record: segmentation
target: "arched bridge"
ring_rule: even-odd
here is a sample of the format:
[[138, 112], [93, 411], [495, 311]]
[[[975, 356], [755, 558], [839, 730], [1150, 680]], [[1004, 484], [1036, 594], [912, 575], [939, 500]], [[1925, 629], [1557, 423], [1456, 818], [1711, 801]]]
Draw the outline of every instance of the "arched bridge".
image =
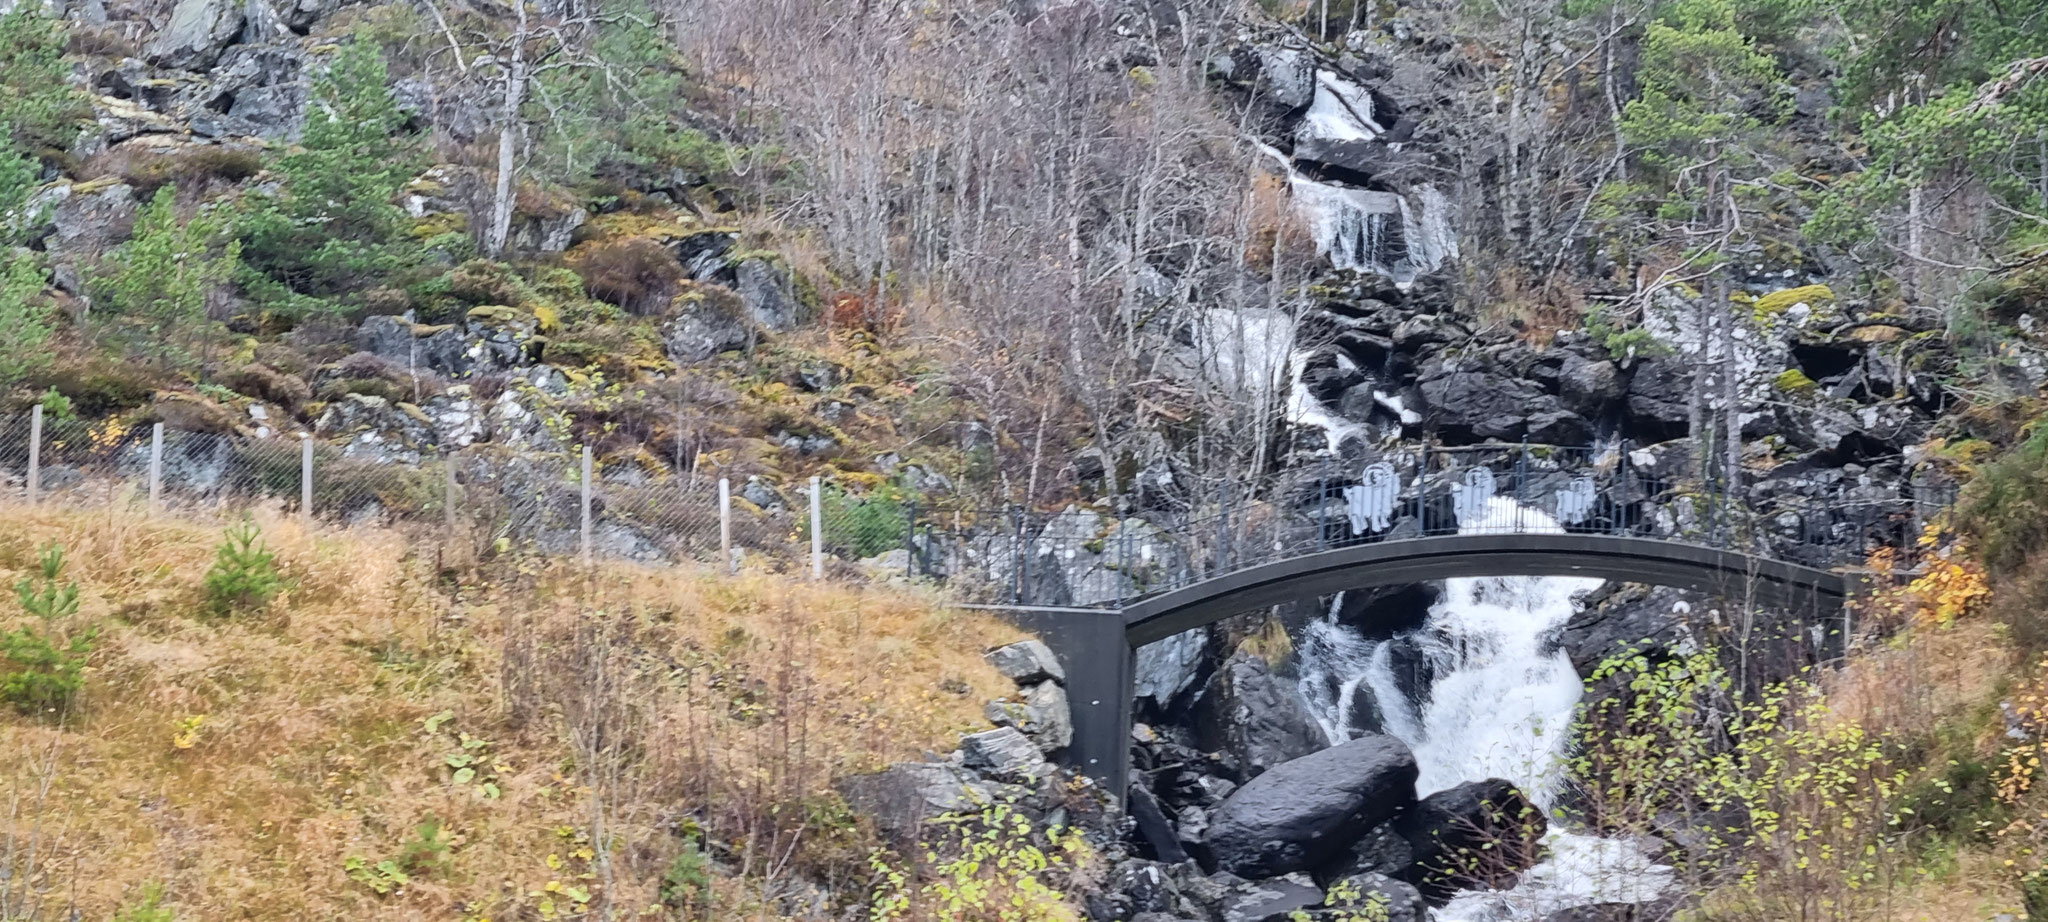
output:
[[1846, 485], [1827, 476], [1755, 476], [1738, 502], [1657, 469], [1679, 465], [1623, 444], [1597, 450], [1521, 445], [1421, 451], [1383, 458], [1345, 476], [1334, 462], [1263, 490], [1266, 498], [1233, 497], [1227, 488], [1199, 515], [1110, 518], [1075, 508], [1037, 522], [1013, 513], [1006, 525], [938, 540], [930, 530], [912, 542], [913, 564], [968, 586], [975, 577], [998, 597], [986, 603], [1045, 639], [1064, 662], [1076, 733], [1067, 760], [1118, 792], [1126, 787], [1138, 649], [1237, 614], [1379, 586], [1483, 576], [1580, 576], [1689, 589], [1816, 621], [1838, 617], [1873, 551], [1908, 554], [1925, 519], [1949, 499], [1944, 487]]

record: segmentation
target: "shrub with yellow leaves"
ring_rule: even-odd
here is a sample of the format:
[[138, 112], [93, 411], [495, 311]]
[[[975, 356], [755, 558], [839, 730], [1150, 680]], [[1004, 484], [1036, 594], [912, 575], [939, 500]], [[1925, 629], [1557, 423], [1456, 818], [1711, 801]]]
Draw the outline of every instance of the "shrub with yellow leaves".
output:
[[989, 804], [981, 812], [943, 816], [935, 823], [942, 836], [925, 844], [922, 865], [908, 868], [897, 866], [878, 853], [872, 861], [879, 882], [870, 900], [869, 922], [1075, 922], [1082, 917], [1066, 894], [1086, 869], [1092, 852], [1078, 831], [1055, 827], [1039, 831], [1028, 817], [1007, 804]]

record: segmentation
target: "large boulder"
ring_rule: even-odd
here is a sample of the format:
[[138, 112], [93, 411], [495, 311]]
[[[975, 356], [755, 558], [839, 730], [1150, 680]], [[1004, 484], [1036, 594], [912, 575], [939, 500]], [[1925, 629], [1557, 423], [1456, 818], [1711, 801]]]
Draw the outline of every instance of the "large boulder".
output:
[[1299, 913], [1320, 905], [1325, 893], [1302, 875], [1289, 875], [1268, 880], [1235, 884], [1221, 906], [1221, 922], [1286, 922]]
[[1611, 405], [1621, 400], [1623, 391], [1620, 371], [1613, 361], [1591, 359], [1567, 352], [1557, 373], [1558, 396], [1564, 408], [1587, 418], [1600, 418]]
[[1001, 727], [1013, 727], [1025, 734], [1047, 753], [1057, 752], [1071, 745], [1074, 732], [1070, 703], [1065, 691], [1057, 682], [1049, 680], [1023, 690], [1020, 700], [992, 701], [985, 711], [991, 723]]
[[1151, 699], [1161, 712], [1170, 712], [1176, 699], [1196, 681], [1207, 659], [1209, 644], [1208, 631], [1198, 629], [1183, 632], [1141, 647], [1136, 652], [1134, 694], [1138, 699]]
[[1064, 670], [1051, 650], [1041, 641], [1035, 639], [1022, 641], [997, 648], [986, 653], [985, 657], [995, 668], [1020, 686], [1031, 685], [1047, 680], [1064, 681], [1066, 677]]
[[1624, 584], [1590, 598], [1583, 609], [1573, 614], [1558, 639], [1559, 646], [1567, 652], [1578, 675], [1590, 675], [1604, 660], [1643, 646], [1669, 650], [1690, 639], [1686, 621], [1694, 605], [1703, 600], [1681, 589]]
[[1412, 849], [1414, 864], [1405, 875], [1433, 905], [1443, 905], [1460, 889], [1508, 889], [1518, 881], [1520, 872], [1536, 865], [1547, 823], [1543, 813], [1510, 782], [1496, 778], [1467, 783], [1429, 795], [1400, 817], [1395, 826]]
[[1280, 764], [1306, 756], [1324, 747], [1328, 739], [1309, 713], [1295, 681], [1275, 675], [1263, 659], [1241, 651], [1219, 668], [1196, 703], [1195, 718], [1202, 747], [1227, 753], [1239, 763], [1246, 777], [1256, 776]]
[[992, 777], [1019, 782], [1027, 782], [1047, 776], [1052, 770], [1037, 745], [1016, 728], [1006, 727], [962, 737], [961, 745], [964, 766]]
[[146, 58], [160, 66], [197, 71], [204, 70], [214, 64], [242, 30], [246, 5], [240, 0], [179, 0], [172, 12], [170, 21], [146, 49]]
[[1689, 420], [1692, 382], [1691, 373], [1679, 357], [1671, 355], [1660, 355], [1638, 360], [1628, 382], [1624, 404], [1627, 423], [1626, 435], [1639, 442], [1656, 442], [1681, 436], [1686, 432]]
[[1352, 845], [1338, 858], [1317, 873], [1318, 879], [1327, 883], [1358, 875], [1375, 874], [1398, 878], [1403, 877], [1414, 862], [1413, 849], [1393, 823], [1377, 826]]
[[1424, 417], [1435, 423], [1443, 437], [1455, 443], [1490, 440], [1513, 441], [1524, 439], [1551, 444], [1578, 444], [1587, 440], [1591, 431], [1583, 419], [1565, 409], [1556, 397], [1541, 392], [1533, 383], [1486, 368], [1453, 367], [1439, 369], [1421, 379], [1419, 387], [1427, 406]]
[[1419, 772], [1411, 750], [1397, 738], [1374, 733], [1274, 767], [1237, 789], [1213, 814], [1206, 842], [1217, 865], [1234, 874], [1254, 878], [1273, 877], [1322, 865], [1342, 853], [1374, 827], [1415, 803], [1413, 788]]
[[50, 235], [45, 241], [45, 248], [59, 261], [91, 260], [127, 238], [131, 233], [139, 208], [132, 187], [124, 183], [96, 180], [76, 184], [55, 186], [40, 199], [48, 209]]
[[664, 324], [661, 330], [662, 339], [669, 357], [679, 365], [689, 365], [703, 362], [723, 352], [746, 348], [753, 338], [745, 319], [716, 297], [686, 297], [678, 301], [676, 315]]

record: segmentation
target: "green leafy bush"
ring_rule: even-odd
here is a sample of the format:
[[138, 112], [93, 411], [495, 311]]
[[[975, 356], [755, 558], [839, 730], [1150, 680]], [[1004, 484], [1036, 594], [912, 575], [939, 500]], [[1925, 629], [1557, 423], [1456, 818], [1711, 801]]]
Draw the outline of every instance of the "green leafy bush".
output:
[[1957, 526], [1970, 538], [1978, 557], [1996, 577], [2016, 573], [2029, 557], [2048, 542], [2048, 428], [2036, 420], [2022, 443], [1982, 468], [1963, 493], [1957, 511]]
[[915, 498], [910, 491], [892, 482], [885, 482], [864, 495], [853, 494], [836, 485], [826, 484], [820, 510], [826, 547], [866, 559], [904, 546], [910, 525], [911, 505]]
[[893, 865], [878, 854], [871, 860], [878, 882], [871, 896], [868, 918], [873, 922], [941, 918], [957, 922], [1065, 922], [1077, 917], [1066, 891], [1073, 887], [1090, 853], [1080, 833], [1058, 827], [1038, 830], [1027, 816], [1007, 804], [989, 804], [981, 812], [941, 816], [932, 825], [941, 837], [919, 849], [926, 861], [912, 869]]
[[70, 146], [77, 133], [80, 120], [91, 115], [84, 93], [70, 82], [71, 66], [64, 58], [66, 40], [64, 24], [44, 14], [44, 4], [25, 3], [0, 16], [0, 123], [8, 127], [1, 134], [25, 152], [60, 151]]
[[204, 578], [203, 586], [209, 612], [219, 616], [263, 611], [286, 586], [277, 571], [273, 554], [260, 543], [260, 532], [253, 521], [246, 520], [227, 530], [224, 540], [217, 550], [216, 560]]
[[388, 895], [410, 884], [413, 878], [446, 870], [453, 845], [452, 833], [439, 818], [430, 813], [415, 829], [412, 837], [402, 844], [398, 856], [373, 862], [358, 854], [344, 859], [344, 874], [379, 895]]
[[1875, 883], [1897, 874], [1897, 849], [1888, 837], [1909, 818], [1904, 794], [1909, 774], [1899, 760], [1899, 741], [1838, 717], [1816, 684], [1801, 680], [1779, 683], [1745, 695], [1716, 652], [1706, 650], [1666, 659], [1640, 652], [1614, 656], [1595, 668], [1587, 683], [1624, 690], [1582, 708], [1579, 751], [1567, 765], [1582, 794], [1582, 808], [1601, 829], [1642, 833], [1676, 824], [1699, 843], [1674, 864], [1699, 894], [1710, 894], [1719, 918], [1776, 919], [1800, 917], [1802, 907], [1831, 906], [1830, 914], [1808, 918], [1878, 918], [1886, 895]]
[[40, 581], [25, 576], [15, 587], [21, 607], [38, 622], [0, 635], [0, 658], [6, 665], [0, 672], [0, 698], [24, 713], [61, 714], [67, 710], [84, 684], [83, 670], [91, 652], [96, 630], [70, 634], [69, 623], [78, 612], [78, 587], [76, 582], [59, 585], [65, 555], [59, 546], [46, 546], [39, 560]]
[[1669, 353], [1670, 347], [1654, 337], [1648, 330], [1640, 326], [1620, 324], [1604, 306], [1596, 305], [1585, 317], [1586, 330], [1617, 362]]
[[663, 876], [660, 891], [661, 900], [664, 905], [684, 913], [686, 918], [701, 916], [709, 910], [708, 902], [711, 892], [710, 858], [701, 846], [701, 833], [691, 828], [684, 835], [681, 849], [672, 859]]

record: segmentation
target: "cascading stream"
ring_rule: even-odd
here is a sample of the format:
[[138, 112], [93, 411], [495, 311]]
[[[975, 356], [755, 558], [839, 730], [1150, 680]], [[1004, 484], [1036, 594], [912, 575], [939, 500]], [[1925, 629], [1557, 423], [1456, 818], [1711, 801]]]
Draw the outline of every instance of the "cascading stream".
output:
[[[1576, 598], [1602, 584], [1598, 579], [1563, 577], [1488, 577], [1448, 580], [1421, 628], [1384, 640], [1368, 639], [1335, 619], [1342, 600], [1303, 633], [1299, 665], [1302, 693], [1332, 744], [1375, 730], [1400, 738], [1413, 749], [1419, 766], [1418, 797], [1487, 777], [1509, 779], [1547, 813], [1556, 802], [1582, 685], [1565, 652], [1547, 641], [1576, 611]], [[1546, 840], [1552, 857], [1528, 872], [1512, 892], [1462, 894], [1434, 915], [1439, 922], [1497, 922], [1540, 918], [1561, 909], [1604, 902], [1644, 902], [1655, 898], [1669, 882], [1670, 869], [1656, 866], [1629, 843], [1553, 829]], [[1460, 532], [1562, 533], [1550, 517], [1500, 497], [1491, 497], [1482, 514], [1460, 523]]]

